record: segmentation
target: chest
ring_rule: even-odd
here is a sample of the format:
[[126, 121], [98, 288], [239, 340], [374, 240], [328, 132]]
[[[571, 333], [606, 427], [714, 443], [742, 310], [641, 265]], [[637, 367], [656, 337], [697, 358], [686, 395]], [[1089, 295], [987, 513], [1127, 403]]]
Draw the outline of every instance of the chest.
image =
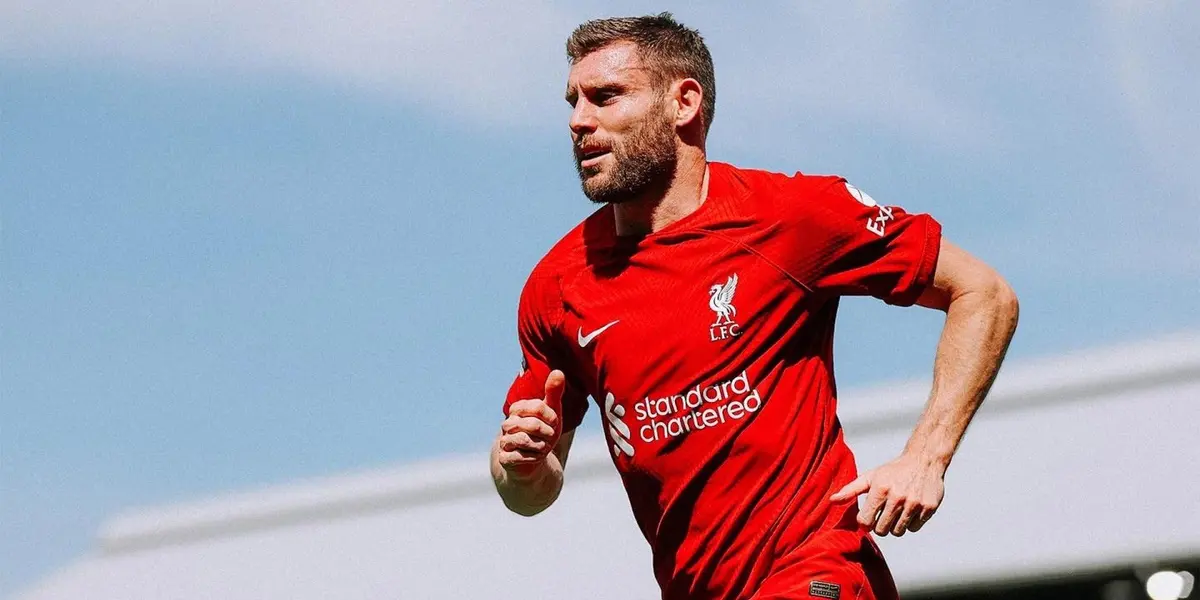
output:
[[779, 352], [804, 317], [805, 289], [790, 278], [784, 269], [748, 245], [717, 236], [700, 236], [677, 246], [653, 248], [633, 255], [626, 261], [582, 272], [564, 287], [565, 331], [592, 396], [600, 401], [611, 393], [619, 400], [650, 399], [681, 394], [694, 387], [729, 381]]

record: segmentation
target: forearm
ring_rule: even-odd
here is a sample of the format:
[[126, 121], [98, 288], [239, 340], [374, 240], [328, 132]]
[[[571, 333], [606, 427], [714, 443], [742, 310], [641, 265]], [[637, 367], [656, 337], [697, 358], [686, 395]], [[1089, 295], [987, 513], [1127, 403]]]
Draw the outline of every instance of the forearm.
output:
[[936, 353], [931, 394], [924, 411], [905, 449], [905, 453], [947, 468], [971, 420], [986, 396], [998, 372], [1017, 324], [1018, 306], [1015, 295], [1003, 281], [998, 280], [987, 286], [965, 292], [951, 299], [946, 309], [946, 320]]
[[549, 453], [529, 475], [516, 476], [503, 468], [499, 462], [499, 437], [493, 445], [491, 453], [491, 472], [497, 491], [508, 509], [524, 516], [532, 516], [541, 512], [551, 505], [557, 498], [561, 490], [563, 482], [563, 465], [554, 452]]

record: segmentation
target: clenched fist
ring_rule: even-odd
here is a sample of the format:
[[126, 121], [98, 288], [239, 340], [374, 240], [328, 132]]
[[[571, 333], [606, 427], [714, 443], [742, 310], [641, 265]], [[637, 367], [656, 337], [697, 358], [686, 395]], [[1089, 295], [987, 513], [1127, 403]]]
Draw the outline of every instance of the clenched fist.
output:
[[553, 370], [546, 379], [544, 397], [540, 399], [525, 399], [514, 402], [509, 408], [507, 417], [502, 423], [498, 446], [498, 461], [501, 467], [512, 476], [518, 478], [529, 477], [535, 473], [555, 446], [560, 435], [559, 418], [551, 406], [561, 406], [561, 400], [565, 386], [565, 377], [561, 371]]

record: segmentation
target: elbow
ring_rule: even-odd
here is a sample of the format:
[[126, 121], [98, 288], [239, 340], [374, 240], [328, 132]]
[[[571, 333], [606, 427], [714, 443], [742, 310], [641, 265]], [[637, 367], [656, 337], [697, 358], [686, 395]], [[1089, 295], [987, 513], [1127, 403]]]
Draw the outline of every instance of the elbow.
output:
[[1015, 330], [1019, 315], [1019, 300], [1015, 291], [1002, 276], [989, 268], [979, 271], [970, 281], [964, 283], [952, 294], [946, 311], [960, 310], [964, 312], [988, 315], [994, 322], [999, 324], [1011, 334]]
[[1014, 289], [1005, 281], [1001, 279], [998, 284], [998, 289], [996, 293], [997, 303], [1003, 313], [1010, 316], [1015, 321], [1019, 315], [1019, 299]]
[[513, 513], [523, 517], [533, 517], [544, 511], [548, 507], [540, 507], [520, 506], [510, 505], [506, 504], [507, 508]]
[[1014, 289], [1000, 276], [996, 274], [988, 286], [986, 295], [992, 305], [993, 311], [999, 321], [1008, 325], [1009, 335], [1015, 331], [1019, 319], [1020, 305], [1018, 297]]
[[557, 497], [557, 493], [553, 497], [541, 502], [529, 502], [523, 503], [514, 499], [506, 497], [502, 497], [504, 504], [509, 511], [523, 517], [533, 517], [545, 511], [554, 501]]

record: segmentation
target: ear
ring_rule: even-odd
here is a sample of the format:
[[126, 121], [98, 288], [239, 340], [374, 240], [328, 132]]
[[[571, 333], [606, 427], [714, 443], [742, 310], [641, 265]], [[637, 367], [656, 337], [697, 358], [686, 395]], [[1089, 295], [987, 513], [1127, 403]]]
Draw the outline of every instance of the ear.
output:
[[671, 96], [675, 111], [674, 123], [676, 127], [681, 128], [691, 125], [702, 125], [702, 101], [704, 92], [699, 82], [691, 78], [685, 78], [675, 82], [671, 89]]

